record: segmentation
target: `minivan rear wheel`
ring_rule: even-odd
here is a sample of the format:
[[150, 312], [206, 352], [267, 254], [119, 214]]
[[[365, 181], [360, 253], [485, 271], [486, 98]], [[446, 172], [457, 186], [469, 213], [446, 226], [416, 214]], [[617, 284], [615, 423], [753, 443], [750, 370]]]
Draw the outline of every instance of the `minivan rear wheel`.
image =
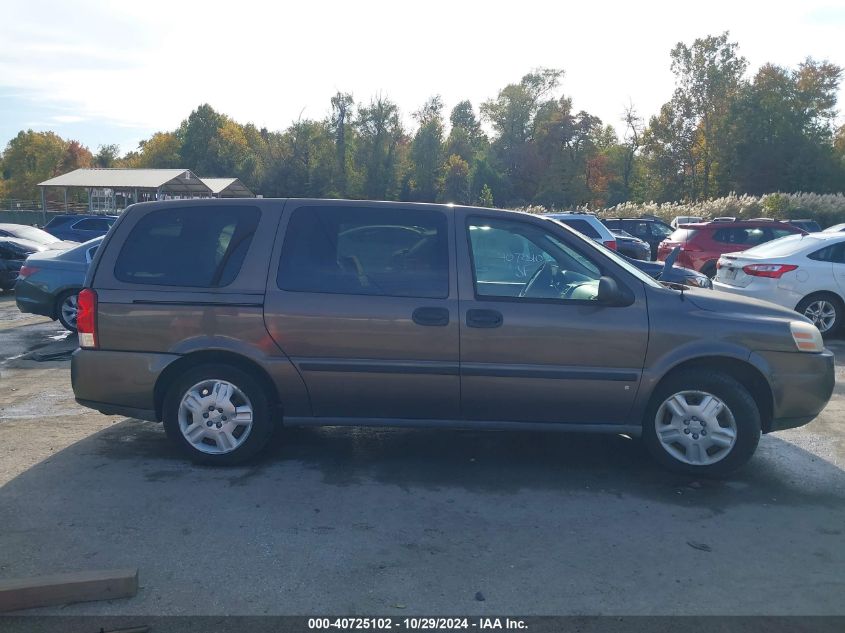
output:
[[252, 458], [266, 446], [273, 433], [273, 423], [270, 404], [261, 386], [250, 374], [232, 366], [215, 364], [206, 364], [190, 368], [177, 378], [170, 387], [165, 398], [163, 412], [165, 430], [169, 438], [176, 444], [195, 462], [211, 465], [233, 465], [242, 463]]
[[738, 468], [750, 459], [756, 449], [761, 433], [761, 419], [758, 405], [748, 390], [731, 376], [710, 370], [694, 369], [680, 372], [664, 380], [655, 392], [648, 408], [643, 426], [643, 438], [651, 454], [662, 464], [676, 471], [699, 476], [723, 476]]

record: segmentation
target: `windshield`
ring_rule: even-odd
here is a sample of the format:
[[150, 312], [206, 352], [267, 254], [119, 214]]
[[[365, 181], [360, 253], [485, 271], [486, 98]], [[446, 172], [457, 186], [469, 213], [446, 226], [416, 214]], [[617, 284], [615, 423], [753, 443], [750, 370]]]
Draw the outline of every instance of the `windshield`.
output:
[[764, 243], [746, 250], [745, 254], [762, 257], [774, 257], [790, 255], [803, 248], [813, 245], [819, 245], [826, 242], [826, 240], [802, 234], [794, 234]]

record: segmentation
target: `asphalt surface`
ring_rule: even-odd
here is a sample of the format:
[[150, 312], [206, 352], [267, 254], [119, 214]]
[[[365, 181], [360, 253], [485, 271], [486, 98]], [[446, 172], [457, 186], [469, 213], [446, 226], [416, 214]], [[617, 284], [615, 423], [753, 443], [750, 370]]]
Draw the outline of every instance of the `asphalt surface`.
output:
[[[1, 295], [0, 314], [0, 579], [100, 568], [139, 567], [142, 587], [135, 598], [31, 611], [38, 614], [205, 614], [467, 614], [668, 614], [845, 615], [845, 414], [845, 366], [837, 361], [837, 391], [825, 412], [808, 427], [764, 436], [751, 463], [728, 481], [697, 481], [665, 472], [653, 464], [638, 441], [620, 437], [558, 434], [333, 428], [288, 430], [280, 434], [262, 460], [248, 467], [220, 469], [192, 466], [168, 444], [160, 425], [99, 414], [75, 405], [71, 394], [67, 354], [74, 345], [52, 321], [18, 315], [10, 295]], [[845, 342], [833, 341], [830, 346], [845, 359]]]

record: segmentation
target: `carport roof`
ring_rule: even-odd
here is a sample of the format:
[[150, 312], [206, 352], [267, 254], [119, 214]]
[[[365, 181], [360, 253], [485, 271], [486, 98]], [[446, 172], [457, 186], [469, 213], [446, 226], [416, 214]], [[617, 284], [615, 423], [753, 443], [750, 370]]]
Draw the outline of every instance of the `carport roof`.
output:
[[254, 194], [237, 178], [204, 178], [200, 178], [211, 190], [213, 194], [225, 197], [254, 197]]
[[66, 187], [128, 189], [164, 189], [169, 192], [190, 193], [211, 193], [211, 188], [189, 170], [183, 169], [137, 169], [115, 168], [93, 168], [91, 169], [78, 169], [39, 183], [43, 187]]

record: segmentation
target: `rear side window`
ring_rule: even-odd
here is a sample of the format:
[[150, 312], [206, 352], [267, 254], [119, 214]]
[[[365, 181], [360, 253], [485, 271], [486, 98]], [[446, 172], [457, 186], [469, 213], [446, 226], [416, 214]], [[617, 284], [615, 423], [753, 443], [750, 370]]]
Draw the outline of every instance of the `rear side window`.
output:
[[73, 229], [80, 230], [103, 231], [108, 231], [111, 224], [107, 219], [85, 219], [78, 222], [72, 226]]
[[723, 228], [715, 231], [713, 235], [713, 240], [722, 243], [752, 246], [760, 244], [768, 241], [772, 238], [771, 234], [764, 229], [760, 228]]
[[235, 280], [247, 253], [260, 218], [260, 212], [256, 207], [234, 206], [167, 208], [149, 213], [134, 226], [124, 243], [117, 259], [114, 272], [117, 279], [129, 283], [206, 288], [223, 287]]
[[601, 239], [601, 237], [597, 230], [586, 220], [580, 219], [558, 218], [558, 221], [569, 226], [573, 229], [588, 237], [596, 240]]
[[809, 259], [834, 263], [845, 263], [845, 243], [841, 242], [826, 247], [814, 252], [808, 256]]
[[294, 212], [287, 227], [277, 278], [278, 288], [288, 291], [408, 297], [443, 298], [448, 297], [448, 244], [446, 216], [440, 212], [414, 209], [383, 209], [344, 207], [303, 207]]

